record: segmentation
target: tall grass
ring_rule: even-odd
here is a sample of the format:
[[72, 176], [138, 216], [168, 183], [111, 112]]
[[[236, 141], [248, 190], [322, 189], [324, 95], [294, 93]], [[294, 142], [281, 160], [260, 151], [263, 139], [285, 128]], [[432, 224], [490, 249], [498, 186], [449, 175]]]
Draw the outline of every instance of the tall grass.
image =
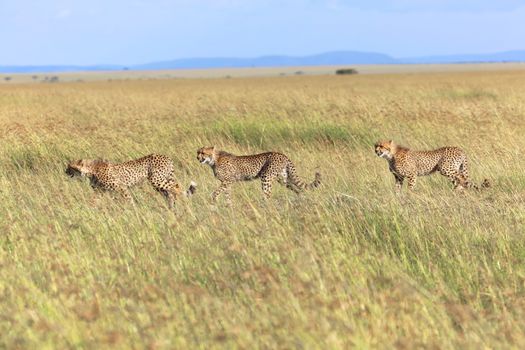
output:
[[[525, 303], [525, 169], [521, 150], [525, 148], [525, 102], [524, 72], [379, 76], [323, 77], [153, 81], [42, 85], [0, 86], [0, 231], [0, 348], [210, 348], [308, 348], [525, 347], [524, 307]], [[102, 157], [120, 162], [153, 152], [168, 154], [176, 161], [178, 179], [185, 187], [192, 179], [199, 183], [199, 192], [190, 201], [180, 201], [171, 212], [161, 196], [146, 184], [133, 189], [134, 205], [113, 195], [93, 192], [87, 182], [68, 179], [63, 172], [69, 159]], [[195, 149], [210, 144], [239, 155], [270, 150], [283, 151], [295, 162], [301, 176], [310, 181], [318, 169], [324, 175], [321, 189], [298, 195], [278, 186], [271, 201], [264, 203], [258, 181], [235, 185], [233, 208], [210, 203], [210, 193], [218, 186], [209, 167], [198, 164]], [[394, 195], [394, 181], [385, 161], [373, 155], [373, 142], [387, 137], [417, 149], [458, 144], [470, 155], [473, 180], [492, 179], [493, 189], [456, 195], [447, 180], [438, 175], [419, 179], [415, 192]]]

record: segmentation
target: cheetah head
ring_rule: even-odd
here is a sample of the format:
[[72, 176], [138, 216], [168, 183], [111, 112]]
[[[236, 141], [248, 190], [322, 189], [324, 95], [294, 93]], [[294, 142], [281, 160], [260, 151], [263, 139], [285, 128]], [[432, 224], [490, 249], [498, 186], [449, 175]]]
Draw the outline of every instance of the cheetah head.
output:
[[200, 148], [197, 152], [197, 157], [198, 161], [202, 164], [205, 164], [214, 165], [216, 160], [216, 147], [214, 146], [212, 147], [204, 147]]
[[396, 146], [392, 140], [387, 140], [389, 141], [380, 141], [375, 144], [375, 153], [380, 157], [387, 159], [392, 159], [394, 155]]
[[82, 160], [71, 161], [68, 165], [65, 171], [67, 175], [71, 177], [80, 176], [85, 176], [89, 173], [92, 161], [88, 160], [80, 159]]

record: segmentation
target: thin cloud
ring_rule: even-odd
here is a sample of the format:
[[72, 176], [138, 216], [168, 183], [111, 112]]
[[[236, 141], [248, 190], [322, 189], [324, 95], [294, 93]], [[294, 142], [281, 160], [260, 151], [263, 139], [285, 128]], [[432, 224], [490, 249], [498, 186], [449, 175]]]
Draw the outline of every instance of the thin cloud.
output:
[[459, 12], [474, 13], [491, 11], [494, 12], [509, 12], [514, 11], [524, 6], [522, 0], [428, 0], [386, 0], [364, 1], [338, 0], [323, 0], [332, 4], [336, 2], [341, 6], [363, 10], [368, 10], [380, 12]]
[[58, 19], [64, 19], [70, 17], [72, 13], [72, 11], [68, 9], [63, 9], [57, 13], [55, 17]]

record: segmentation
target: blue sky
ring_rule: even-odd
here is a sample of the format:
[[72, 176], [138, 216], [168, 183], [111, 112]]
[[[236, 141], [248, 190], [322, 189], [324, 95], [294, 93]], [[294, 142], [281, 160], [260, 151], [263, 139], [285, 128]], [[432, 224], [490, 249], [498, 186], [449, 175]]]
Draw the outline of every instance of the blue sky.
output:
[[389, 54], [395, 57], [423, 56], [442, 54], [487, 53], [525, 48], [525, 0], [353, 0], [143, 0], [0, 0], [0, 65], [53, 64], [134, 64], [188, 57], [248, 57], [272, 54], [301, 55], [337, 50], [373, 51]]

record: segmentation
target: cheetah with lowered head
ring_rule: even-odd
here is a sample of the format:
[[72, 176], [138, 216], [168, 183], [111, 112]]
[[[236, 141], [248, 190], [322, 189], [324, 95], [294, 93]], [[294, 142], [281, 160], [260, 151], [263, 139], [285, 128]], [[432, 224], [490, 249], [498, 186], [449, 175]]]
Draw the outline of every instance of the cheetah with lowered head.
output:
[[415, 185], [417, 176], [422, 176], [429, 175], [438, 171], [444, 176], [448, 177], [454, 185], [454, 189], [459, 190], [466, 188], [473, 188], [477, 189], [490, 187], [490, 182], [486, 178], [480, 186], [472, 183], [469, 176], [468, 162], [466, 154], [462, 149], [455, 147], [443, 147], [435, 150], [423, 151], [414, 151], [396, 144], [391, 140], [387, 141], [380, 141], [375, 144], [375, 152], [377, 156], [387, 159], [389, 166], [389, 170], [394, 174], [396, 185], [396, 190], [400, 192], [404, 179], [407, 179], [409, 189], [413, 189]]
[[219, 150], [215, 147], [201, 147], [197, 152], [197, 158], [200, 163], [209, 165], [212, 169], [216, 178], [221, 182], [220, 186], [212, 193], [212, 199], [215, 201], [218, 195], [224, 192], [227, 202], [231, 204], [231, 185], [235, 182], [253, 180], [251, 179], [261, 178], [263, 192], [266, 199], [270, 198], [272, 191], [272, 184], [274, 180], [278, 180], [283, 185], [297, 193], [303, 190], [317, 188], [321, 182], [321, 175], [316, 172], [315, 179], [312, 183], [307, 184], [300, 179], [296, 173], [295, 167], [291, 160], [285, 155], [277, 152], [269, 152], [253, 155], [237, 156], [224, 151]]
[[70, 177], [79, 176], [85, 176], [89, 178], [92, 187], [105, 190], [116, 191], [122, 194], [126, 199], [130, 200], [131, 196], [129, 192], [129, 187], [133, 186], [147, 179], [155, 189], [163, 195], [168, 201], [169, 207], [172, 208], [175, 199], [180, 196], [191, 196], [196, 190], [196, 184], [192, 181], [188, 189], [184, 193], [179, 184], [175, 182], [173, 173], [174, 167], [172, 160], [167, 156], [155, 154], [151, 154], [141, 158], [118, 164], [114, 164], [104, 160], [91, 160], [83, 159], [70, 162], [67, 167], [66, 172]]

